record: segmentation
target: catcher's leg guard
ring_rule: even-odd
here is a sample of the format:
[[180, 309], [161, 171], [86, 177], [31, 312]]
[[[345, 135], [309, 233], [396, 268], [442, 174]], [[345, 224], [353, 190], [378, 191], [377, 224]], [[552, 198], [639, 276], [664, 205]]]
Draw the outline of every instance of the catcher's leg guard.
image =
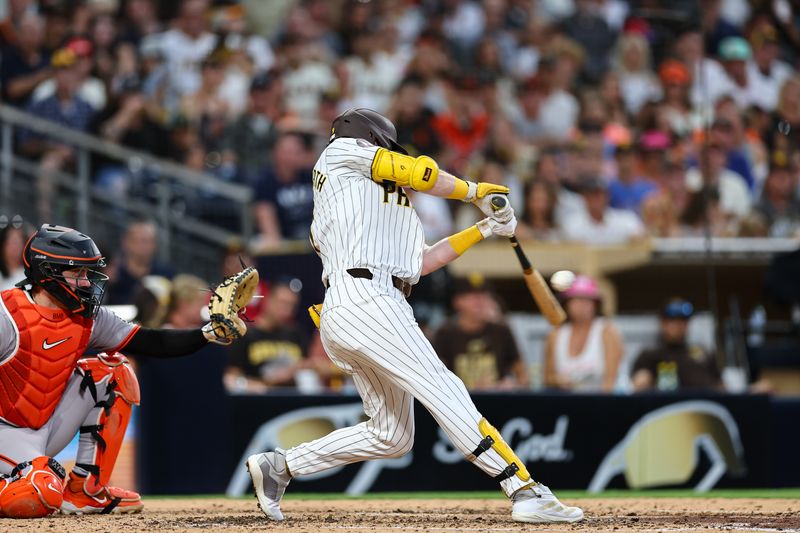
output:
[[10, 475], [0, 482], [0, 508], [2, 512], [1, 516], [13, 518], [36, 518], [46, 516], [55, 512], [60, 508], [63, 500], [63, 483], [65, 476], [65, 472], [62, 466], [54, 459], [43, 455], [32, 460], [21, 463], [16, 466]]
[[496, 428], [489, 423], [486, 418], [482, 418], [478, 423], [479, 431], [484, 438], [473, 452], [473, 459], [492, 447], [498, 454], [508, 465], [499, 475], [495, 476], [496, 481], [503, 481], [515, 475], [522, 481], [528, 483], [533, 483], [530, 475], [524, 464], [505, 441]]
[[[96, 358], [78, 360], [78, 367], [84, 376], [81, 386], [82, 390], [89, 390], [96, 402], [97, 409], [92, 411], [84, 424], [80, 429], [81, 437], [75, 471], [71, 473], [65, 492], [65, 500], [62, 510], [69, 513], [100, 512], [104, 513], [141, 510], [142, 506], [138, 493], [108, 486], [115, 462], [119, 453], [132, 412], [132, 406], [140, 403], [140, 393], [138, 381], [126, 358], [119, 354], [111, 356], [103, 355]], [[98, 397], [98, 385], [106, 379], [105, 397]]]

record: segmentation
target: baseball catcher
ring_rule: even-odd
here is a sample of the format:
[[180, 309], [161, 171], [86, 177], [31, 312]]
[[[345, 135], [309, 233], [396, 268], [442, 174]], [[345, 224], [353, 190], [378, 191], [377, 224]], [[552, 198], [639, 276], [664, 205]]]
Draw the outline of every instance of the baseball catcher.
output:
[[[191, 354], [210, 342], [228, 344], [244, 334], [246, 327], [237, 312], [248, 303], [259, 277], [252, 267], [227, 279], [215, 291], [209, 304], [212, 320], [200, 330], [162, 330], [142, 328], [122, 320], [100, 305], [107, 276], [101, 272], [105, 260], [91, 238], [71, 228], [44, 224], [26, 243], [23, 254], [26, 278], [13, 289], [0, 292], [0, 517], [26, 518], [41, 517], [60, 510], [65, 513], [115, 513], [139, 511], [144, 507], [138, 493], [108, 485], [133, 408], [140, 403], [138, 380], [122, 351], [131, 355], [164, 358]], [[72, 439], [80, 431], [76, 465], [68, 475], [54, 458]], [[96, 357], [84, 357], [86, 352], [100, 352]]]
[[[261, 510], [270, 518], [281, 521], [280, 500], [291, 478], [366, 460], [402, 456], [412, 449], [414, 436], [413, 398], [426, 407], [464, 456], [501, 484], [502, 489], [512, 500], [512, 519], [523, 522], [574, 522], [584, 517], [580, 508], [562, 505], [547, 487], [534, 481], [524, 465], [497, 430], [478, 412], [463, 383], [443, 364], [419, 328], [406, 298], [419, 278], [451, 262], [476, 243], [493, 235], [511, 237], [517, 222], [508, 201], [501, 210], [492, 208], [492, 197], [510, 192], [505, 186], [464, 181], [440, 169], [430, 156], [411, 157], [397, 142], [396, 128], [388, 119], [369, 109], [352, 109], [337, 117], [332, 124], [330, 141], [313, 168], [314, 214], [310, 238], [323, 263], [322, 281], [327, 289], [323, 306], [311, 309], [312, 318], [318, 318], [322, 343], [333, 363], [352, 376], [369, 419], [355, 426], [339, 429], [320, 439], [290, 448], [249, 456], [247, 465]], [[487, 216], [481, 222], [427, 247], [421, 224], [407, 193], [407, 189], [474, 204]]]

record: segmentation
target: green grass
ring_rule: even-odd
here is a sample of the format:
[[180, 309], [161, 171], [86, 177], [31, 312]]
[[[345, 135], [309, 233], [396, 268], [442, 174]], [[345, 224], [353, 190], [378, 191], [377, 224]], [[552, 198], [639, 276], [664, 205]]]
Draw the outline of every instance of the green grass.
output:
[[[787, 488], [785, 489], [721, 489], [703, 493], [696, 493], [690, 490], [680, 489], [670, 489], [639, 491], [627, 490], [612, 490], [597, 494], [590, 494], [585, 491], [573, 490], [558, 490], [557, 495], [563, 500], [586, 498], [604, 499], [609, 498], [731, 498], [754, 499], [765, 498], [800, 499], [800, 488]], [[430, 499], [501, 499], [506, 497], [498, 491], [481, 491], [477, 492], [384, 492], [372, 493], [359, 496], [349, 496], [342, 493], [286, 493], [285, 500], [366, 500], [387, 499], [391, 500]], [[188, 495], [146, 496], [150, 499], [204, 499], [225, 497], [223, 495], [213, 494], [211, 495]], [[241, 498], [253, 498], [250, 494]]]

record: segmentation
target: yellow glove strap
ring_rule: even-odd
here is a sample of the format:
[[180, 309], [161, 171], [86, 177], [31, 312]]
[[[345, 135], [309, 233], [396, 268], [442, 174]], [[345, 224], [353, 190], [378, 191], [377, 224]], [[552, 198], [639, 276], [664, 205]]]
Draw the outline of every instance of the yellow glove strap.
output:
[[484, 237], [477, 225], [474, 225], [447, 238], [455, 252], [459, 255], [463, 254], [466, 250], [482, 240]]

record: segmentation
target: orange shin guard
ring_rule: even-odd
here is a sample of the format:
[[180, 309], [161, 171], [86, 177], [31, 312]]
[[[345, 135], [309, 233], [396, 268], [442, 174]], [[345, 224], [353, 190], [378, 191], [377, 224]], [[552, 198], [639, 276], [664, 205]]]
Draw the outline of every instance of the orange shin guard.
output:
[[62, 504], [65, 473], [63, 467], [54, 459], [45, 456], [41, 456], [32, 460], [21, 463], [16, 466], [10, 475], [0, 482], [0, 504], [1, 516], [13, 518], [36, 518], [46, 516], [58, 510]]
[[[82, 468], [91, 474], [86, 484], [86, 489], [89, 494], [97, 494], [108, 484], [123, 441], [125, 432], [132, 413], [132, 406], [140, 404], [140, 393], [138, 381], [126, 358], [120, 354], [109, 356], [102, 353], [98, 358], [84, 359], [77, 362], [84, 376], [81, 388], [89, 388], [95, 399], [97, 407], [102, 407], [97, 423], [80, 427], [80, 433], [90, 433], [97, 443], [92, 464], [79, 463], [75, 466]], [[106, 389], [108, 393], [106, 398], [97, 398], [96, 384], [110, 375]]]

